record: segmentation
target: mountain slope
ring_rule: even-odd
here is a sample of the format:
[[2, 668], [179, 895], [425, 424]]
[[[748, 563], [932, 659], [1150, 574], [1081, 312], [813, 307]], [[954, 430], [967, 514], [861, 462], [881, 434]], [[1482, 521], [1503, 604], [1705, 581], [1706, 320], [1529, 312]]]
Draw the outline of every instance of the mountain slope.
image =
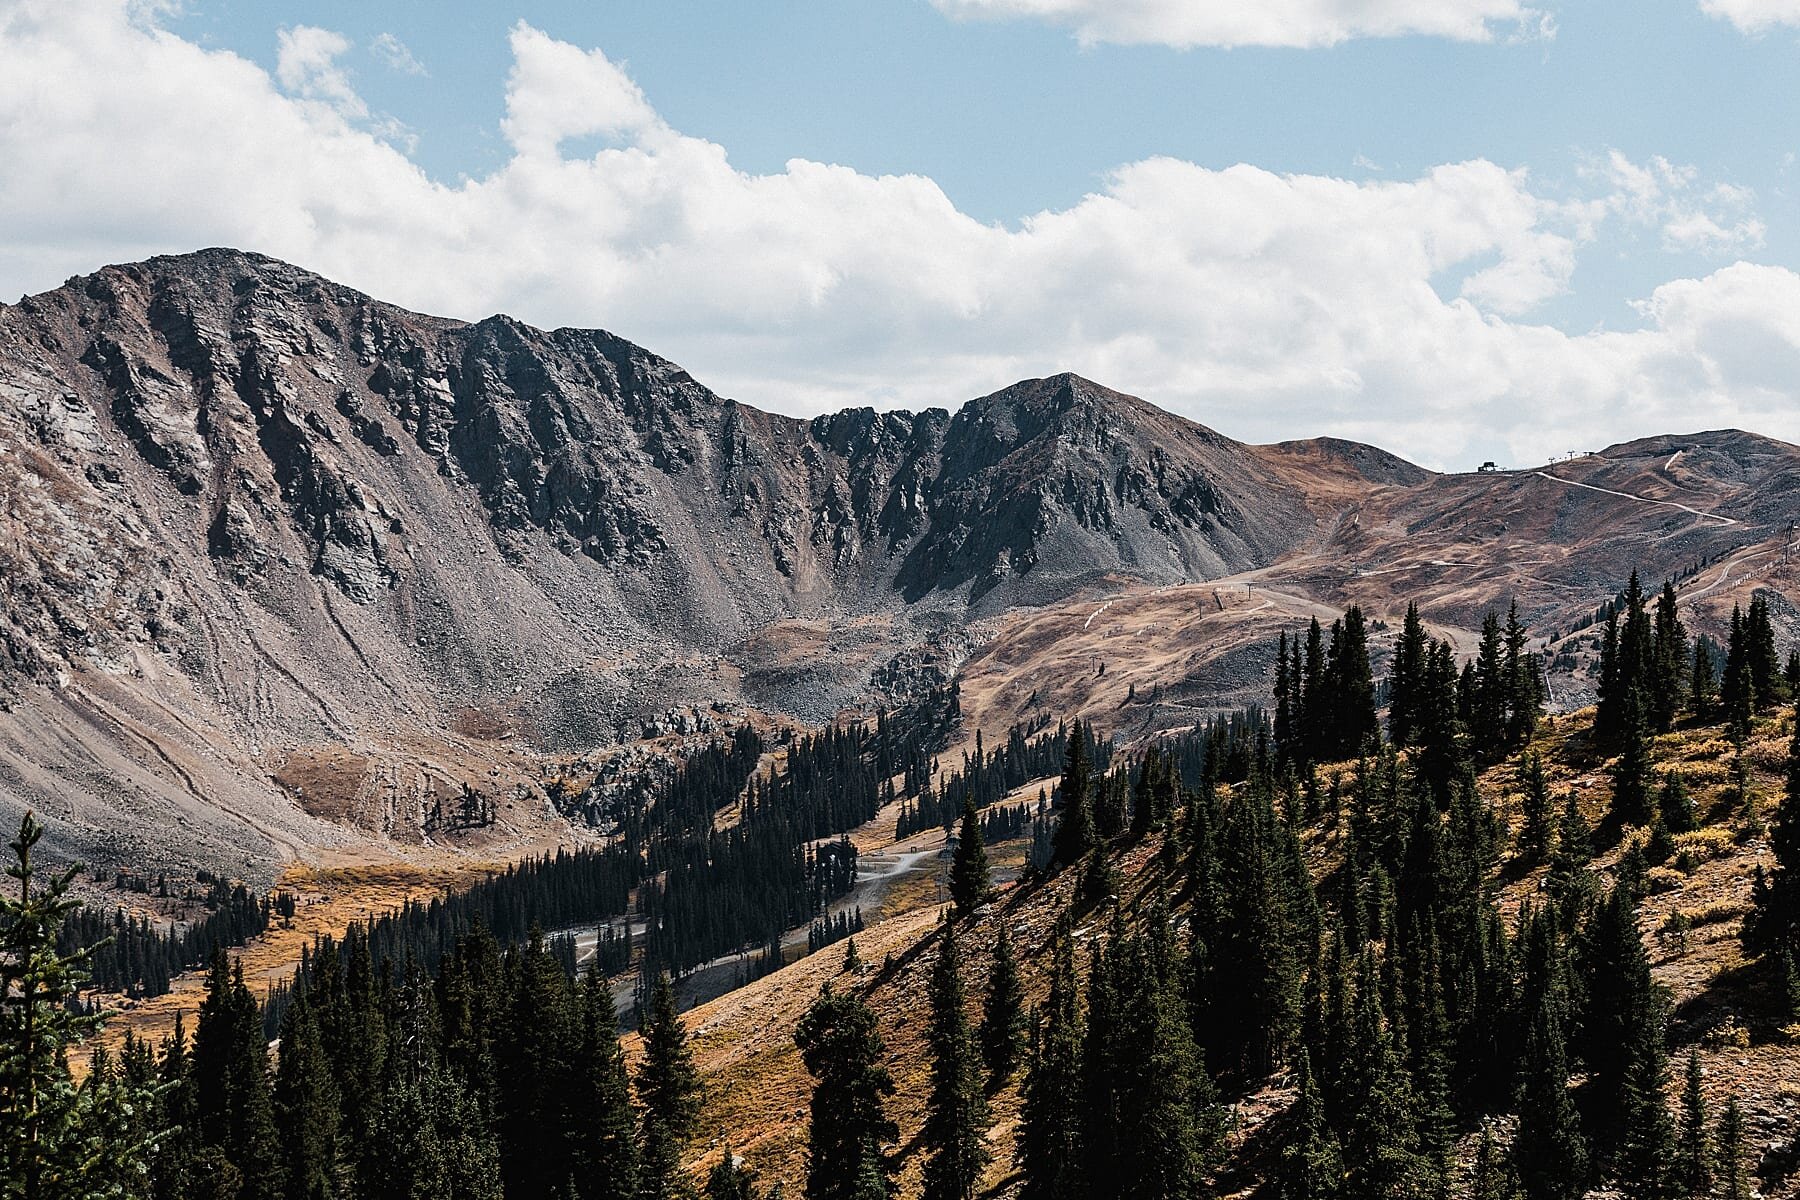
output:
[[470, 325], [408, 313], [269, 258], [216, 250], [102, 270], [0, 311], [1, 659], [14, 712], [0, 723], [0, 774], [13, 801], [43, 805], [59, 835], [105, 857], [147, 849], [187, 821], [205, 826], [173, 847], [259, 861], [333, 836], [297, 810], [411, 842], [435, 797], [476, 782], [511, 799], [501, 832], [527, 838], [547, 820], [535, 764], [505, 739], [547, 750], [582, 750], [657, 729], [705, 724], [708, 705], [745, 705], [816, 721], [865, 698], [889, 660], [937, 651], [971, 620], [1064, 597], [1113, 571], [1161, 584], [1265, 566], [1325, 527], [1339, 502], [1426, 474], [1365, 447], [1251, 448], [1071, 375], [1025, 382], [949, 413], [854, 410], [803, 422], [719, 398], [673, 364], [602, 331], [537, 331], [500, 315]]

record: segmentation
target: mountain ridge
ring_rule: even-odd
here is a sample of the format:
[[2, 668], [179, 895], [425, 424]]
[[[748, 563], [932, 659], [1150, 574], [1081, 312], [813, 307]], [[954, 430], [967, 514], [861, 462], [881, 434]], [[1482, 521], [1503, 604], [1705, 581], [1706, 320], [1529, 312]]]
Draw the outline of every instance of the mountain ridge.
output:
[[[1287, 581], [1232, 636], [1244, 649], [1227, 675], [1184, 684], [1188, 705], [1236, 703], [1253, 691], [1261, 637], [1390, 573], [1455, 625], [1516, 594], [1534, 622], [1564, 622], [1618, 587], [1628, 559], [1671, 574], [1800, 516], [1780, 481], [1800, 463], [1800, 450], [1746, 433], [1643, 439], [1601, 459], [1491, 476], [1435, 474], [1375, 447], [1326, 437], [1253, 447], [1069, 372], [1018, 382], [947, 411], [855, 408], [802, 420], [718, 396], [676, 364], [603, 330], [538, 330], [501, 314], [470, 323], [413, 313], [266, 256], [216, 249], [108, 267], [0, 310], [0, 643], [0, 781], [7, 806], [44, 809], [59, 843], [101, 861], [154, 852], [260, 866], [346, 840], [431, 848], [421, 817], [442, 795], [477, 786], [505, 799], [497, 829], [462, 841], [513, 845], [564, 833], [543, 785], [550, 761], [750, 716], [809, 724], [950, 680], [979, 645], [1003, 646], [1023, 614], [1129, 588], [1172, 589], [1223, 578]], [[1550, 574], [1520, 577], [1521, 546]]]

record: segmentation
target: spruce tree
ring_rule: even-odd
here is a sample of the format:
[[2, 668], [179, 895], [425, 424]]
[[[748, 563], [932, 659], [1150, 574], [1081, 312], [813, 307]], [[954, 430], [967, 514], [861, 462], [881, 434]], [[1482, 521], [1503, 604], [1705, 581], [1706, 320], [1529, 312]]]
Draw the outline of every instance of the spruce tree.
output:
[[222, 948], [215, 950], [199, 1012], [194, 1049], [198, 1135], [207, 1153], [210, 1168], [237, 1182], [229, 1193], [238, 1200], [272, 1200], [282, 1194], [284, 1185], [280, 1148], [274, 1122], [267, 1046], [260, 1012], [243, 979], [241, 962], [234, 967]]
[[1679, 771], [1671, 769], [1664, 773], [1663, 783], [1657, 798], [1658, 817], [1669, 833], [1676, 834], [1691, 832], [1698, 827], [1698, 819], [1693, 802], [1682, 775]]
[[1517, 603], [1515, 599], [1509, 606], [1506, 630], [1506, 673], [1508, 681], [1508, 724], [1507, 745], [1514, 747], [1523, 746], [1528, 742], [1540, 716], [1544, 700], [1544, 684], [1537, 662], [1528, 651], [1526, 630], [1519, 616]]
[[1091, 767], [1087, 750], [1087, 735], [1079, 722], [1069, 731], [1066, 763], [1059, 791], [1061, 815], [1055, 831], [1053, 865], [1060, 869], [1078, 861], [1097, 845], [1093, 821]]
[[1748, 1200], [1750, 1192], [1744, 1166], [1744, 1132], [1742, 1116], [1736, 1097], [1732, 1096], [1727, 1099], [1718, 1124], [1715, 1141], [1719, 1179], [1724, 1200]]
[[1428, 665], [1429, 643], [1415, 603], [1409, 603], [1395, 649], [1389, 684], [1389, 736], [1394, 745], [1403, 747], [1412, 744], [1421, 721], [1422, 690]]
[[1706, 640], [1702, 638], [1695, 641], [1692, 664], [1689, 675], [1688, 707], [1698, 721], [1706, 721], [1711, 717], [1717, 689], [1715, 661]]
[[1523, 861], [1533, 865], [1544, 862], [1548, 856], [1553, 840], [1554, 809], [1541, 758], [1534, 750], [1525, 754], [1519, 770], [1522, 821], [1518, 844], [1518, 854]]
[[1792, 958], [1800, 959], [1800, 703], [1796, 705], [1793, 735], [1788, 750], [1784, 788], [1769, 836], [1770, 849], [1775, 859], [1773, 869], [1760, 877], [1754, 895], [1754, 909], [1745, 931], [1750, 947], [1761, 955], [1776, 956], [1784, 951]]
[[339, 1105], [337, 1091], [310, 1004], [303, 994], [290, 1005], [281, 1024], [279, 1064], [275, 1079], [273, 1099], [282, 1150], [288, 1200], [328, 1200], [339, 1193]]
[[1691, 1049], [1687, 1060], [1681, 1110], [1675, 1177], [1680, 1193], [1687, 1197], [1704, 1197], [1710, 1195], [1713, 1186], [1714, 1158], [1706, 1105], [1702, 1088], [1702, 1071], [1697, 1049]]
[[1518, 1101], [1519, 1124], [1512, 1148], [1512, 1161], [1527, 1200], [1578, 1200], [1587, 1190], [1589, 1158], [1581, 1121], [1568, 1088], [1569, 1070], [1561, 1023], [1554, 1003], [1539, 1005], [1527, 1032], [1521, 1064], [1521, 1083]]
[[886, 1147], [898, 1137], [898, 1128], [886, 1113], [885, 1099], [894, 1092], [894, 1082], [882, 1062], [886, 1052], [873, 1012], [854, 995], [836, 993], [827, 985], [797, 1026], [794, 1037], [806, 1067], [816, 1081], [811, 1101], [807, 1156], [806, 1200], [886, 1200], [894, 1193]]
[[635, 1139], [631, 1084], [618, 1033], [618, 1017], [610, 985], [596, 966], [588, 970], [581, 987], [576, 1057], [573, 1065], [568, 1112], [564, 1119], [573, 1144], [570, 1149], [571, 1168], [581, 1200], [632, 1200], [638, 1189], [638, 1149]]
[[1293, 1135], [1282, 1151], [1279, 1183], [1281, 1200], [1336, 1200], [1343, 1193], [1346, 1171], [1337, 1136], [1325, 1116], [1323, 1100], [1312, 1073], [1309, 1055], [1302, 1050], [1298, 1067], [1298, 1094], [1292, 1111]]
[[721, 1158], [709, 1172], [704, 1193], [705, 1200], [755, 1200], [754, 1174], [741, 1164], [728, 1145]]
[[929, 1154], [925, 1169], [924, 1200], [973, 1200], [988, 1156], [985, 1146], [987, 1115], [978, 1050], [966, 1017], [960, 954], [952, 924], [940, 926], [940, 947], [930, 986], [931, 1018], [929, 1037], [932, 1083], [925, 1124], [925, 1141]]
[[989, 1073], [992, 1087], [998, 1089], [1010, 1080], [1017, 1068], [1024, 1049], [1026, 1023], [1024, 991], [1009, 933], [1003, 924], [997, 937], [984, 998], [984, 1014], [979, 1033], [983, 1057]]
[[991, 880], [987, 854], [979, 816], [972, 797], [965, 801], [957, 844], [950, 871], [950, 889], [956, 916], [965, 919], [985, 902], [991, 891]]
[[638, 1099], [643, 1110], [638, 1194], [648, 1200], [661, 1200], [680, 1195], [684, 1185], [679, 1156], [690, 1135], [699, 1110], [701, 1083], [667, 973], [658, 971], [653, 985], [651, 1001], [644, 1027], [644, 1057], [634, 1081]]
[[1080, 1098], [1084, 1034], [1070, 932], [1066, 920], [1058, 926], [1053, 942], [1049, 995], [1033, 1036], [1029, 1068], [1023, 1091], [1022, 1115], [1017, 1160], [1024, 1176], [1025, 1200], [1083, 1200], [1087, 1195], [1083, 1173]]
[[1675, 716], [1682, 704], [1685, 679], [1688, 667], [1687, 633], [1678, 615], [1676, 590], [1672, 581], [1666, 581], [1656, 606], [1654, 636], [1654, 661], [1650, 701], [1653, 726], [1660, 732], [1666, 732], [1672, 727]]
[[18, 888], [0, 896], [0, 1191], [23, 1200], [82, 1200], [102, 1196], [142, 1196], [150, 1147], [158, 1133], [152, 1088], [96, 1071], [85, 1085], [75, 1085], [67, 1067], [67, 1053], [78, 1040], [98, 1027], [99, 1016], [71, 1011], [82, 983], [86, 954], [60, 955], [56, 939], [66, 919], [80, 906], [68, 894], [75, 875], [72, 869], [45, 877], [33, 859], [44, 829], [28, 811], [10, 848], [13, 858], [5, 872]]
[[1619, 826], [1641, 826], [1650, 824], [1655, 819], [1651, 796], [1652, 762], [1641, 692], [1635, 689], [1627, 693], [1619, 723], [1620, 753], [1612, 774], [1612, 818]]

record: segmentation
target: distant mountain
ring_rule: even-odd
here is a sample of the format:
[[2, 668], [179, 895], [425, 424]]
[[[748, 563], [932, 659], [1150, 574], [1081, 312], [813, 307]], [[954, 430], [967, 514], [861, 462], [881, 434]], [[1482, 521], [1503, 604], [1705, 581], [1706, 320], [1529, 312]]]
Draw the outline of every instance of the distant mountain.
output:
[[[1518, 541], [1573, 544], [1597, 512], [1635, 521], [1592, 581], [1598, 586], [1645, 536], [1640, 502], [1519, 475], [1498, 500], [1489, 477], [1435, 475], [1375, 448], [1328, 439], [1251, 447], [1071, 374], [1021, 382], [948, 413], [853, 410], [801, 421], [718, 397], [670, 362], [600, 330], [539, 331], [500, 315], [470, 325], [406, 312], [267, 257], [212, 250], [105, 269], [0, 310], [0, 696], [0, 799], [45, 810], [60, 841], [107, 860], [174, 848], [194, 861], [268, 863], [277, 855], [374, 834], [413, 843], [435, 798], [477, 785], [507, 800], [499, 830], [520, 839], [549, 827], [539, 763], [519, 747], [578, 752], [659, 731], [703, 728], [719, 709], [752, 708], [809, 722], [948, 674], [1007, 614], [1093, 589], [1203, 581], [1289, 562], [1370, 564], [1503, 525]], [[1792, 500], [1760, 494], [1797, 463], [1793, 447], [1737, 434], [1660, 440], [1590, 471], [1598, 488], [1662, 487], [1699, 509], [1727, 484], [1739, 534], [1786, 520]], [[1696, 556], [1727, 537], [1722, 521], [1652, 535]]]

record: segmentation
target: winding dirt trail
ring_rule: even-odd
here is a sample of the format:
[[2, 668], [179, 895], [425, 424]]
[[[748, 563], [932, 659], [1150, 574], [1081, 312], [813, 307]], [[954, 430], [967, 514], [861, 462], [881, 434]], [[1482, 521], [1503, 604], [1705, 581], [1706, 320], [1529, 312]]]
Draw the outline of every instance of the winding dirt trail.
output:
[[1719, 522], [1726, 527], [1740, 523], [1735, 519], [1697, 509], [1674, 501], [1654, 499], [1555, 476], [1538, 469], [1533, 475], [1550, 481], [1652, 505], [1671, 507], [1691, 514], [1700, 518]]

